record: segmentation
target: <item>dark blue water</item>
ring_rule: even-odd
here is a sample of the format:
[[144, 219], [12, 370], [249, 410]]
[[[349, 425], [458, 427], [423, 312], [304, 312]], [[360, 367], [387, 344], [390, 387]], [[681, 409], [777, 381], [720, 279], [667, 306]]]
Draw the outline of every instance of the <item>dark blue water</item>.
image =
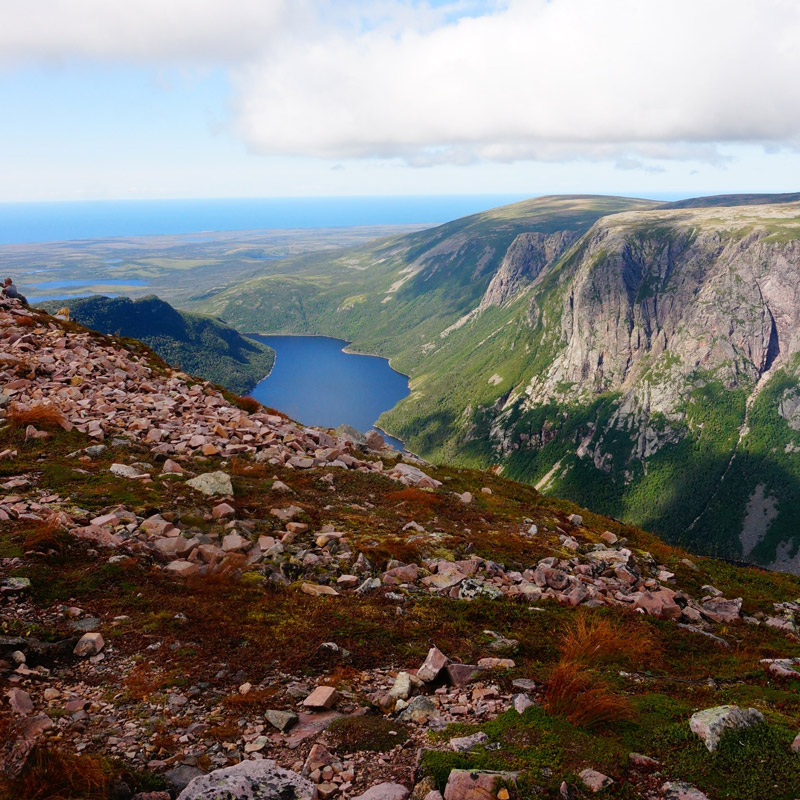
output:
[[[523, 199], [527, 195], [513, 194], [472, 195], [226, 199], [94, 201], [85, 202], [0, 203], [0, 244], [42, 242], [158, 234], [180, 234], [238, 230], [334, 227], [371, 225], [439, 223]], [[197, 242], [214, 237], [196, 237]]]
[[[334, 428], [346, 423], [363, 432], [371, 430], [380, 415], [409, 394], [408, 378], [392, 369], [386, 359], [374, 356], [344, 353], [342, 349], [348, 342], [335, 338], [315, 336], [251, 335], [255, 339], [268, 345], [277, 352], [273, 371], [252, 390], [251, 395], [263, 404], [278, 409], [304, 425]], [[402, 450], [402, 442], [382, 433], [388, 444]]]

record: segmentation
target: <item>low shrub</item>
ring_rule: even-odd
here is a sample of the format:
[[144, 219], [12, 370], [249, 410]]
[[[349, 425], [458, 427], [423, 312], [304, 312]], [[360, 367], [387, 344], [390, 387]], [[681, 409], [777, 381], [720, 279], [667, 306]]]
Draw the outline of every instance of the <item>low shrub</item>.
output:
[[246, 396], [236, 397], [234, 402], [240, 409], [249, 413], [255, 413], [262, 410], [262, 405], [252, 397]]
[[20, 776], [5, 789], [7, 793], [1, 800], [23, 799], [28, 800], [105, 800], [109, 797], [115, 776], [115, 771], [108, 761], [101, 757], [89, 754], [77, 755], [49, 746], [37, 746], [31, 754]]
[[57, 516], [53, 515], [40, 523], [24, 531], [23, 542], [22, 542], [24, 550], [46, 552], [52, 550], [59, 552], [63, 551], [71, 540], [70, 535], [66, 532]]

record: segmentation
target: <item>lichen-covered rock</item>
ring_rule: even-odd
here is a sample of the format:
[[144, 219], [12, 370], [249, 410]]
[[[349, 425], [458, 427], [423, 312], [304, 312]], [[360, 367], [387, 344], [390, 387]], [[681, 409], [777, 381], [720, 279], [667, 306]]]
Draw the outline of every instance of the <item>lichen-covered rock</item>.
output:
[[417, 723], [423, 723], [435, 717], [439, 716], [439, 710], [435, 703], [427, 697], [421, 695], [414, 698], [401, 713], [397, 719]]
[[587, 768], [580, 772], [579, 777], [586, 788], [593, 793], [600, 792], [614, 783], [613, 779], [595, 770]]
[[88, 632], [83, 635], [74, 648], [74, 654], [80, 657], [91, 656], [95, 655], [103, 649], [105, 643], [101, 633], [97, 632]]
[[457, 752], [467, 752], [476, 747], [487, 742], [488, 738], [486, 733], [480, 731], [469, 736], [452, 738], [449, 742], [452, 749]]
[[499, 772], [455, 769], [450, 772], [444, 794], [444, 800], [496, 800], [498, 786], [502, 783], [514, 783], [518, 774], [511, 772]]
[[667, 782], [662, 787], [662, 791], [664, 800], [710, 800], [707, 796], [699, 790], [687, 783], [677, 782]]
[[244, 761], [234, 766], [216, 770], [208, 774], [193, 779], [178, 797], [178, 800], [257, 800], [315, 800], [317, 796], [316, 789], [312, 783], [296, 773], [279, 767], [273, 760], [263, 760]]
[[718, 746], [721, 736], [729, 729], [747, 728], [765, 721], [763, 715], [757, 709], [751, 708], [745, 710], [733, 705], [726, 705], [705, 709], [693, 714], [689, 722], [690, 728], [704, 743], [710, 752], [714, 752]]
[[187, 485], [208, 496], [219, 495], [233, 495], [233, 489], [231, 479], [229, 475], [221, 471], [202, 474], [187, 481]]

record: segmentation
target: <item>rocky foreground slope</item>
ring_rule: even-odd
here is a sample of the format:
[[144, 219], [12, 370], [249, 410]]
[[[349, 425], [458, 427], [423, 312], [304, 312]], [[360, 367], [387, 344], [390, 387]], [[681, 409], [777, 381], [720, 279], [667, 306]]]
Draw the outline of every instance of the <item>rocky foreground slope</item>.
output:
[[796, 798], [800, 787], [800, 580], [692, 557], [643, 532], [539, 495], [534, 489], [479, 472], [435, 467], [385, 449], [378, 438], [308, 428], [169, 368], [144, 347], [130, 346], [2, 299], [0, 309], [0, 559], [1, 797], [14, 798], [324, 798], [447, 800], [607, 796], [621, 798]]

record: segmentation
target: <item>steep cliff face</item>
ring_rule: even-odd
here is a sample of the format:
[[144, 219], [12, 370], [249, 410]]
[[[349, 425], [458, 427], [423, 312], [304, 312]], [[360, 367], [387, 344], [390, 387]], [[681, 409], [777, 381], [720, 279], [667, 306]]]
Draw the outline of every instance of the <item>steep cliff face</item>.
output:
[[[600, 222], [588, 233], [578, 254], [564, 267], [569, 279], [562, 285], [558, 330], [557, 351], [548, 369], [531, 380], [528, 395], [540, 401], [561, 395], [557, 387], [569, 382], [571, 393], [585, 396], [606, 391], [635, 390], [641, 378], [650, 375], [650, 386], [687, 378], [699, 369], [711, 372], [729, 388], [751, 385], [772, 368], [786, 363], [800, 347], [800, 240], [784, 235], [795, 225], [800, 206], [787, 205], [783, 216], [771, 217], [781, 233], [764, 226], [759, 230], [749, 230], [764, 211], [739, 209], [729, 220], [714, 220], [709, 211], [693, 214], [657, 212], [616, 215]], [[672, 364], [662, 379], [654, 380], [654, 365], [662, 360]], [[655, 408], [668, 414], [674, 410], [676, 400], [664, 397]]]
[[479, 306], [480, 312], [492, 306], [501, 305], [513, 299], [533, 282], [546, 269], [552, 265], [579, 236], [575, 231], [559, 231], [549, 235], [541, 233], [523, 233], [518, 235], [508, 249], [500, 265], [488, 286]]
[[[564, 259], [534, 285], [526, 299], [531, 351], [538, 353], [538, 362], [500, 404], [477, 410], [478, 431], [493, 441], [495, 458], [514, 475], [536, 481], [543, 488], [599, 502], [605, 509], [700, 547], [800, 572], [799, 540], [789, 523], [793, 498], [800, 497], [797, 366], [800, 361], [800, 204], [728, 209], [659, 210], [615, 215], [599, 221]], [[754, 534], [752, 503], [767, 504]], [[751, 531], [745, 544], [738, 538], [745, 526]]]

